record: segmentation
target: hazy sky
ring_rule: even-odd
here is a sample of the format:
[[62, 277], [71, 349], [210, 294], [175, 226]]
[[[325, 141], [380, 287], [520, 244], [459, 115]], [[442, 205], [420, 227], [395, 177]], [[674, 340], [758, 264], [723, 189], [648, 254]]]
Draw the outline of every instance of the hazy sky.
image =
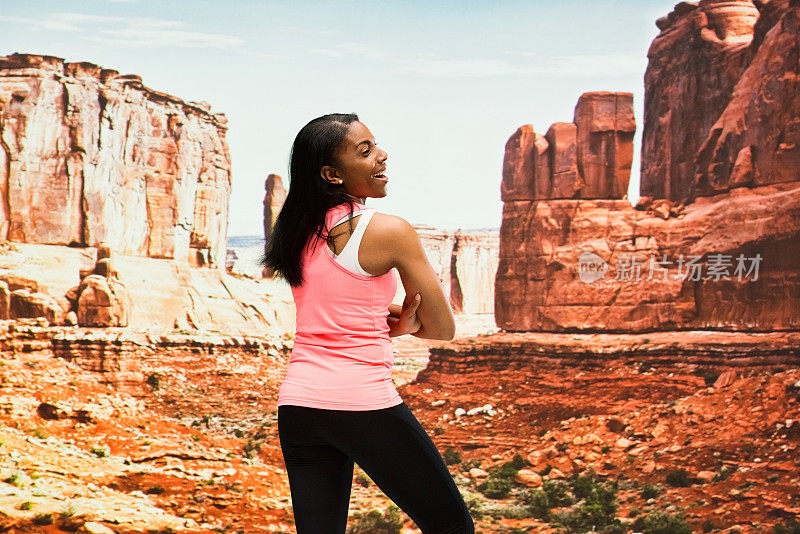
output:
[[0, 0], [0, 56], [17, 52], [53, 55], [72, 61], [87, 61], [142, 77], [145, 86], [189, 100], [204, 101], [227, 116], [233, 172], [229, 235], [249, 235], [262, 233], [263, 183], [269, 172], [287, 176], [289, 149], [298, 130], [313, 117], [332, 112], [356, 112], [388, 153], [388, 197], [368, 200], [366, 204], [412, 222], [451, 229], [499, 228], [501, 220], [500, 182], [505, 141], [520, 125], [529, 124], [543, 134], [553, 122], [572, 122], [576, 101], [582, 92], [604, 90], [633, 92], [637, 129], [629, 199], [638, 199], [639, 156], [643, 115], [643, 82], [648, 47], [658, 32], [654, 20], [670, 12], [676, 0], [376, 1], [371, 2], [218, 0], [124, 0], [38, 1]]

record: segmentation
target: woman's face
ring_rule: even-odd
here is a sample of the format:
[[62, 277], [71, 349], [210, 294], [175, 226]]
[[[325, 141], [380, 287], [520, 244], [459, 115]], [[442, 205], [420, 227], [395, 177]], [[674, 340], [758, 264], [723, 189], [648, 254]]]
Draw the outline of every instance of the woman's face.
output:
[[387, 176], [385, 175], [387, 155], [385, 151], [377, 147], [373, 136], [367, 127], [360, 122], [354, 121], [349, 126], [347, 135], [338, 152], [338, 164], [335, 168], [329, 167], [323, 167], [321, 173], [324, 178], [343, 187], [349, 195], [363, 199], [370, 197], [380, 198], [386, 196]]

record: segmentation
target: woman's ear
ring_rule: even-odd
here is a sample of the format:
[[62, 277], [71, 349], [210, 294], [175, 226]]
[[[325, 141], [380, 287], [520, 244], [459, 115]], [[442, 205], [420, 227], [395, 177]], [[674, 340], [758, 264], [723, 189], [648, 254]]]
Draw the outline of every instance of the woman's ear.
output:
[[342, 183], [342, 180], [338, 175], [336, 171], [333, 167], [329, 166], [323, 166], [320, 171], [321, 177], [330, 183], [335, 185]]

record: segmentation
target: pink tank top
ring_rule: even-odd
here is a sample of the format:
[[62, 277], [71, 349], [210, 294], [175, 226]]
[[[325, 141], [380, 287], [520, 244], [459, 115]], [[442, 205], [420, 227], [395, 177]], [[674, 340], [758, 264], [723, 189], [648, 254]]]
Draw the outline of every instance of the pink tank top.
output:
[[[289, 363], [279, 391], [277, 406], [285, 404], [336, 410], [369, 410], [387, 408], [401, 403], [402, 399], [395, 388], [391, 375], [394, 358], [387, 320], [389, 306], [397, 291], [397, 280], [393, 269], [381, 276], [366, 276], [352, 272], [337, 262], [325, 241], [312, 236], [303, 253], [304, 285], [292, 288], [296, 309], [296, 333]], [[349, 213], [349, 204], [343, 204], [333, 208], [327, 213], [324, 233], [328, 232], [334, 223]], [[354, 210], [365, 209], [364, 205], [355, 203]], [[312, 240], [317, 241], [314, 251]]]

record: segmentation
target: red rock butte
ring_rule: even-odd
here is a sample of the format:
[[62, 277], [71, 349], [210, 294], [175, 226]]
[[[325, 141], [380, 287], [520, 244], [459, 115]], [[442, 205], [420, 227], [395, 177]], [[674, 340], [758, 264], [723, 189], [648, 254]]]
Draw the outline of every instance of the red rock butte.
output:
[[227, 120], [223, 114], [212, 114], [208, 104], [191, 102], [145, 87], [138, 75], [126, 75], [85, 62], [67, 62], [57, 57], [26, 54], [14, 54], [0, 58], [0, 197], [0, 239], [20, 242], [93, 247], [105, 242], [118, 253], [174, 259], [194, 265], [208, 265], [224, 269], [231, 179], [230, 155], [225, 138]]
[[800, 63], [800, 5], [794, 0], [762, 2], [705, 0], [678, 3], [669, 15], [656, 21], [661, 31], [649, 48], [645, 80], [644, 125], [641, 158], [641, 197], [635, 208], [626, 200], [635, 130], [631, 93], [592, 92], [580, 96], [572, 123], [554, 123], [543, 137], [526, 124], [513, 134], [506, 145], [500, 196], [504, 203], [495, 291], [495, 315], [497, 326], [508, 331], [593, 332], [642, 332], [660, 330], [708, 329], [766, 331], [800, 328], [800, 136]]

